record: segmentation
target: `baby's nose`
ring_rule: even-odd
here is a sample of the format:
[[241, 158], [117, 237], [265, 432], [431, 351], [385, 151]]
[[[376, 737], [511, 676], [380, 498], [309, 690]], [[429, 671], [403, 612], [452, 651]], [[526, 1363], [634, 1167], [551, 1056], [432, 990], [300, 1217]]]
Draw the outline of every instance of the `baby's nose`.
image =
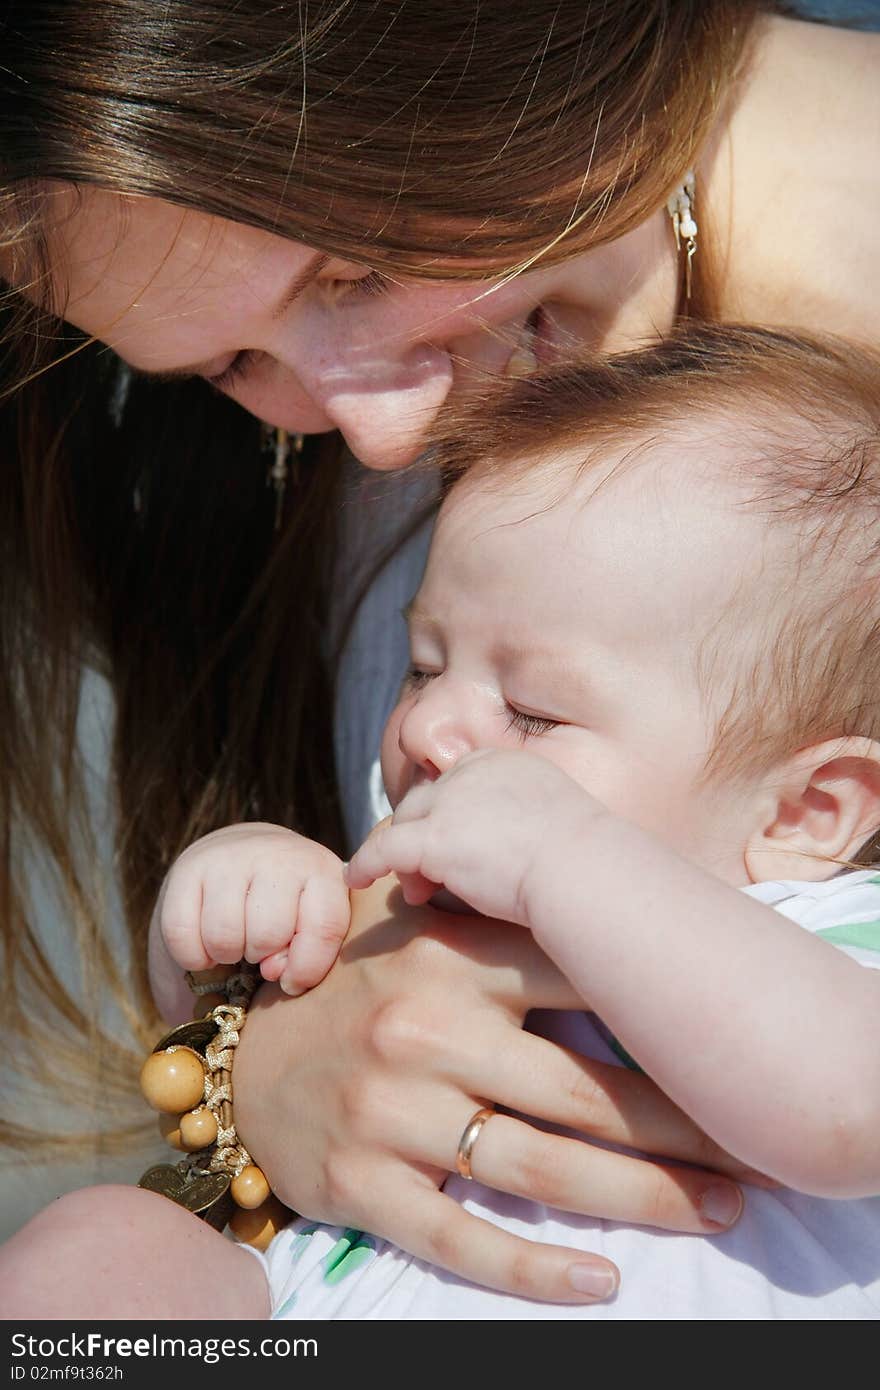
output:
[[436, 701], [423, 700], [416, 703], [401, 722], [399, 737], [400, 748], [407, 760], [417, 768], [427, 780], [435, 780], [451, 768], [464, 756], [477, 746], [472, 734], [461, 717], [448, 709], [443, 710]]

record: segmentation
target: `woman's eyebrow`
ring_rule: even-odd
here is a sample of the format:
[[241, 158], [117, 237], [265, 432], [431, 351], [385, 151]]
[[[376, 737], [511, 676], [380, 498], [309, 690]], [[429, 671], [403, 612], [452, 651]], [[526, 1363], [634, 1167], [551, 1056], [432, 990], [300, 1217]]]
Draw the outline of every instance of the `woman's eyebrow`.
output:
[[331, 259], [330, 254], [317, 252], [312, 259], [293, 279], [281, 299], [272, 312], [272, 319], [277, 320], [282, 317], [287, 310], [292, 304], [316, 278]]
[[[314, 281], [331, 258], [329, 254], [316, 252], [307, 265], [296, 274], [271, 312], [272, 321], [278, 321], [295, 301]], [[208, 363], [154, 370], [142, 368], [133, 369], [140, 375], [149, 377], [154, 380], [179, 380], [204, 375], [204, 367]]]

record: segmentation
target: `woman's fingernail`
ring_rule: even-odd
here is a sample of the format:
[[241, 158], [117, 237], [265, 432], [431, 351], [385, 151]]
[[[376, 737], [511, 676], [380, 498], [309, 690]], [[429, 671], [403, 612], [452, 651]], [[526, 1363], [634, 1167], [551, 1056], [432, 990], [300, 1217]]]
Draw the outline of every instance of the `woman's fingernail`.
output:
[[600, 1299], [609, 1298], [618, 1288], [618, 1274], [607, 1267], [584, 1263], [570, 1265], [568, 1272], [568, 1279], [571, 1286], [575, 1291], [588, 1294]]
[[743, 1207], [743, 1196], [739, 1189], [731, 1185], [722, 1184], [708, 1188], [700, 1198], [700, 1211], [705, 1220], [725, 1228], [731, 1226], [741, 1214]]

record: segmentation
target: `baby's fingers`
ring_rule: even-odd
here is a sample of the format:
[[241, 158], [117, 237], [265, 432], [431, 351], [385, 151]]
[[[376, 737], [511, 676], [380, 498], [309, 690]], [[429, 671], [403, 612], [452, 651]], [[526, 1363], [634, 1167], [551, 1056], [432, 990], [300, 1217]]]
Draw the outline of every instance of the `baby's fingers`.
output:
[[392, 872], [396, 873], [401, 879], [422, 875], [423, 866], [425, 821], [396, 822], [388, 821], [376, 827], [353, 856], [345, 871], [346, 881], [351, 889], [367, 888], [374, 882]]
[[350, 923], [350, 905], [348, 892], [341, 878], [313, 876], [308, 879], [300, 898], [296, 929], [279, 982], [286, 994], [297, 995], [319, 983], [333, 964]]
[[432, 899], [442, 885], [428, 879], [419, 873], [411, 874], [400, 873], [398, 877], [405, 902], [412, 906], [420, 906]]
[[[245, 957], [250, 963], [263, 962], [279, 953], [286, 950], [295, 930], [300, 901], [303, 889], [303, 873], [294, 863], [274, 865], [270, 870], [264, 868], [254, 874], [248, 887], [245, 905], [246, 934]], [[278, 979], [280, 971], [272, 977]]]
[[235, 871], [222, 873], [214, 869], [205, 876], [204, 881], [201, 920], [201, 934], [205, 949], [213, 961], [220, 964], [234, 964], [244, 956], [245, 942], [245, 902], [248, 882], [245, 874]]
[[260, 961], [260, 972], [263, 979], [269, 982], [277, 982], [283, 973], [288, 957], [288, 951], [285, 949], [271, 954]]
[[179, 871], [175, 869], [166, 881], [158, 904], [159, 924], [162, 937], [173, 960], [181, 970], [198, 971], [205, 970], [217, 963], [206, 950], [202, 937], [201, 922], [203, 891], [201, 876]]

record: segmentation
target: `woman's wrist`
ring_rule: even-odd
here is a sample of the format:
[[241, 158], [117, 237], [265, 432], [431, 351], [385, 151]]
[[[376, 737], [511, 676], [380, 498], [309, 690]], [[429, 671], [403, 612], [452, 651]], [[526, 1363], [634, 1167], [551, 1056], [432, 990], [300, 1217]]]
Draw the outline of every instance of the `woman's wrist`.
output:
[[239, 1240], [263, 1249], [290, 1216], [271, 1191], [264, 1173], [252, 1160], [237, 1131], [233, 1111], [233, 1064], [247, 1018], [248, 1006], [259, 978], [258, 968], [242, 961], [234, 967], [215, 967], [199, 975], [187, 973], [186, 982], [195, 999], [194, 1016], [161, 1039], [147, 1059], [141, 1073], [141, 1090], [148, 1104], [159, 1113], [160, 1131], [171, 1147], [185, 1154], [176, 1164], [155, 1164], [142, 1175], [139, 1186], [167, 1197], [221, 1231], [227, 1224]]
[[279, 1133], [278, 1117], [279, 1087], [285, 1070], [295, 1065], [295, 1036], [297, 1019], [293, 1008], [284, 1009], [284, 1004], [295, 1005], [300, 1001], [284, 994], [278, 985], [263, 983], [256, 991], [249, 1010], [248, 1025], [240, 1041], [236, 1060], [235, 1091], [237, 1128], [244, 1144], [265, 1174], [272, 1190], [285, 1202], [284, 1167], [278, 1161], [280, 1155], [296, 1151], [296, 1130]]

